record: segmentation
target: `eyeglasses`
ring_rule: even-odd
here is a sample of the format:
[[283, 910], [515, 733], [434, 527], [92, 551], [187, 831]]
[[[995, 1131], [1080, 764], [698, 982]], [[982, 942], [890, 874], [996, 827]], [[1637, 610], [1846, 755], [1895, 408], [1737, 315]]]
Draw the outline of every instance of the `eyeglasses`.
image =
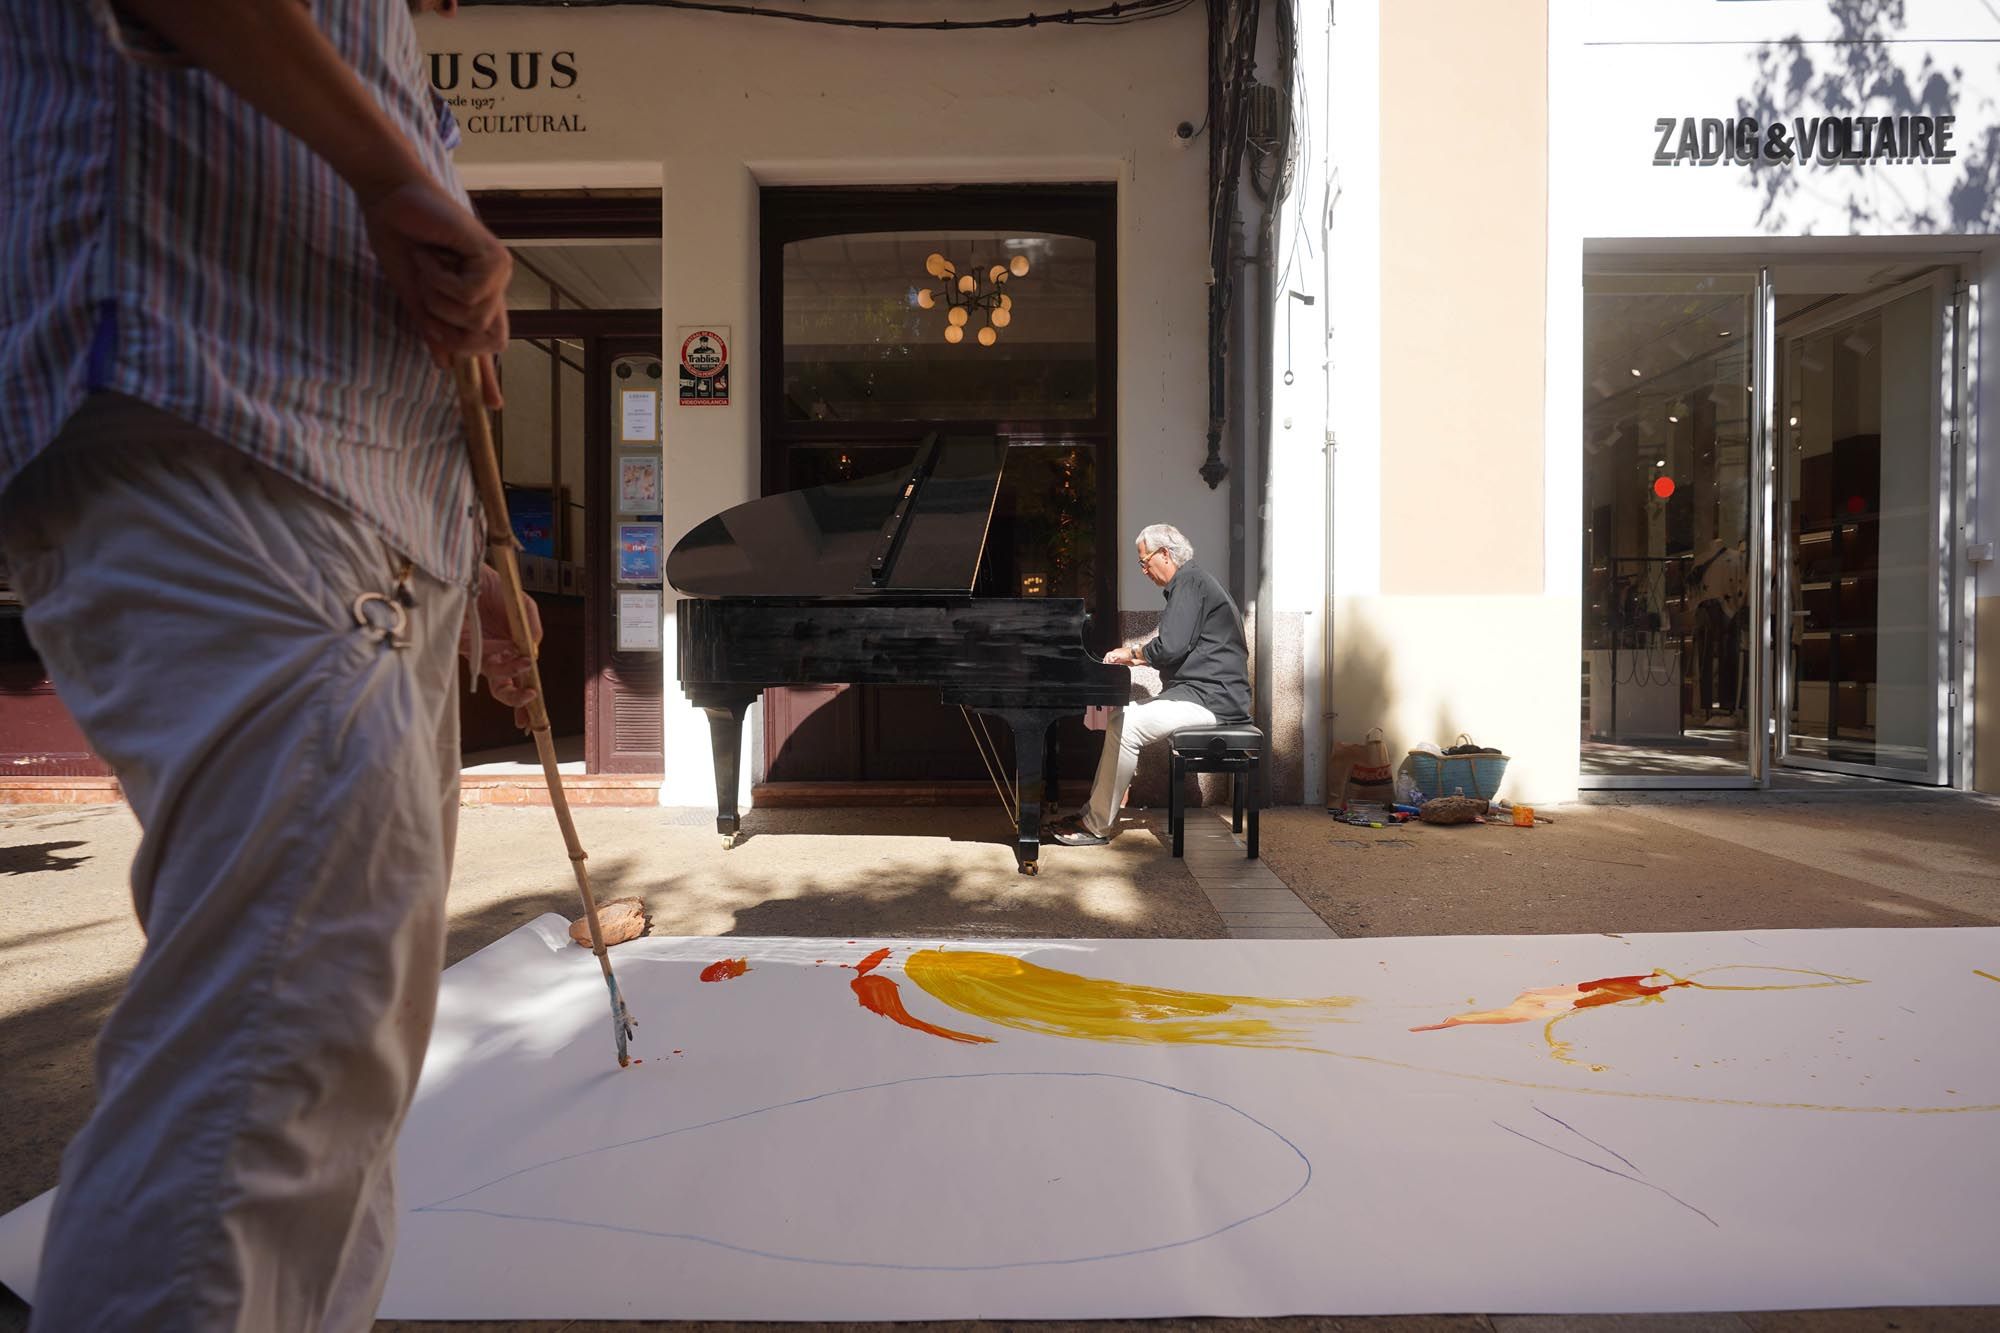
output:
[[1156, 550], [1140, 557], [1138, 562], [1141, 569], [1148, 569], [1151, 563], [1162, 551]]

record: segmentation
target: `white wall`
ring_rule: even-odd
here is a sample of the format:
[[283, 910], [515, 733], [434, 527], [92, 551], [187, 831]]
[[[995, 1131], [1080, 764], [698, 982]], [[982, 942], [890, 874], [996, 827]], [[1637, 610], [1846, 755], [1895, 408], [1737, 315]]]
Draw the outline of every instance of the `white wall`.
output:
[[1326, 480], [1333, 366], [1330, 331], [1335, 325], [1328, 253], [1334, 137], [1331, 102], [1332, 13], [1327, 9], [1302, 5], [1298, 17], [1296, 80], [1303, 92], [1296, 109], [1294, 182], [1279, 216], [1272, 358], [1272, 487], [1269, 501], [1272, 527], [1274, 609], [1282, 616], [1302, 616], [1302, 756], [1305, 802], [1320, 801], [1326, 719], [1323, 715], [1326, 599]]
[[[1206, 417], [1206, 141], [1176, 145], [1171, 127], [1204, 119], [1205, 28], [1199, 7], [1166, 19], [1113, 27], [1042, 27], [1008, 32], [895, 33], [828, 28], [768, 20], [626, 8], [578, 11], [478, 10], [420, 27], [428, 51], [499, 52], [503, 88], [468, 95], [503, 98], [495, 106], [458, 106], [461, 116], [581, 116], [579, 133], [468, 133], [459, 158], [470, 183], [488, 188], [658, 184], [664, 191], [663, 325], [725, 323], [735, 332], [734, 404], [727, 409], [666, 409], [666, 525], [669, 538], [757, 491], [757, 193], [762, 185], [1115, 180], [1119, 187], [1118, 417], [1121, 604], [1149, 610], [1157, 599], [1125, 554], [1125, 539], [1147, 521], [1175, 521], [1206, 554], [1228, 551], [1227, 499], [1198, 480]], [[705, 718], [682, 703], [668, 652], [665, 804], [708, 805], [713, 799]], [[575, 84], [563, 90], [505, 91], [506, 51], [572, 52]], [[846, 0], [846, 14], [937, 18], [930, 5]], [[954, 0], [952, 18], [1023, 12], [1012, 0]], [[763, 753], [753, 736], [746, 744], [746, 785]], [[1226, 557], [1211, 564], [1227, 579]]]
[[[1720, 5], [1709, 0], [1653, 0], [1640, 6], [1551, 0], [1567, 31], [1551, 56], [1571, 63], [1575, 78], [1564, 114], [1556, 122], [1561, 158], [1593, 186], [1577, 199], [1582, 233], [1592, 236], [1898, 235], [1994, 231], [2000, 216], [1995, 170], [2000, 143], [1991, 137], [2000, 86], [2000, 19], [1984, 0], [1907, 0], [1898, 7], [1841, 0], [1785, 0]], [[1751, 117], [1759, 120], [1911, 114], [1953, 114], [1955, 160], [1949, 163], [1653, 165], [1657, 118]]]

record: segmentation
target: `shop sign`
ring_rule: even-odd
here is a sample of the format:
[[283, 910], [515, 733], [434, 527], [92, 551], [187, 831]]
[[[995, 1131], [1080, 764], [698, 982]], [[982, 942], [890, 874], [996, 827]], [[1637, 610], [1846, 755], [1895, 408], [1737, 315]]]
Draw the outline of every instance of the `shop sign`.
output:
[[588, 129], [581, 111], [573, 108], [557, 112], [518, 110], [519, 94], [569, 91], [577, 86], [579, 74], [574, 50], [532, 51], [442, 51], [429, 53], [430, 82], [467, 135], [528, 134], [580, 134]]
[[1705, 118], [1658, 118], [1653, 125], [1658, 138], [1653, 160], [1655, 166], [1757, 163], [1838, 165], [1929, 164], [1951, 163], [1958, 154], [1952, 145], [1955, 115], [1800, 116], [1766, 123], [1751, 117]]
[[681, 406], [726, 406], [729, 402], [728, 367], [728, 329], [723, 326], [683, 326], [680, 330], [679, 401]]

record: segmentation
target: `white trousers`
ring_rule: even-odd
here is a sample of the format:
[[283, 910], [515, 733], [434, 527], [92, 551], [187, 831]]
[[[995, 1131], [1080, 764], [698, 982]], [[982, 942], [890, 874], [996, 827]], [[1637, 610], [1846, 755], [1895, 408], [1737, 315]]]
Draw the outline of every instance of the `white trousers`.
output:
[[427, 1047], [443, 956], [446, 887], [458, 799], [456, 651], [467, 591], [415, 574], [405, 648], [355, 623], [354, 600], [365, 592], [392, 594], [401, 561], [373, 531], [319, 497], [168, 417], [121, 398], [98, 395], [8, 493], [0, 531], [31, 636], [64, 702], [120, 780], [144, 834], [132, 871], [133, 901], [147, 944], [94, 1052], [98, 1104], [64, 1157], [33, 1308], [33, 1330], [357, 1331], [370, 1325], [393, 1251], [392, 1149]]
[[1082, 825], [1095, 835], [1109, 836], [1137, 768], [1141, 748], [1182, 728], [1215, 725], [1217, 719], [1209, 709], [1193, 701], [1154, 699], [1113, 710], [1105, 732], [1105, 740], [1090, 799], [1082, 813]]

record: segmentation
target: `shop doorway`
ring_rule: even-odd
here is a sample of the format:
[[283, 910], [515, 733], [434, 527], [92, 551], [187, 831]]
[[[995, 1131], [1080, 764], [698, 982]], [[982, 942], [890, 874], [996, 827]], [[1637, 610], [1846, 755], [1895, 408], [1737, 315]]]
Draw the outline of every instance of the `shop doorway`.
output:
[[[512, 338], [498, 368], [507, 406], [494, 416], [494, 432], [525, 583], [544, 623], [541, 670], [559, 758], [565, 771], [580, 775], [639, 775], [655, 780], [663, 770], [662, 660], [660, 638], [663, 387], [659, 206], [656, 192], [649, 197], [491, 196], [480, 199], [481, 213], [510, 246], [516, 265], [509, 301]], [[465, 770], [472, 784], [539, 772], [533, 746], [485, 691], [467, 691], [461, 702]]]
[[1759, 714], [1749, 555], [1759, 542], [1755, 479], [1763, 455], [1757, 391], [1763, 296], [1758, 272], [1592, 274], [1585, 283], [1584, 546], [1582, 702], [1582, 769], [1586, 781], [1672, 780], [1746, 784], [1754, 778], [1753, 718]]
[[1934, 784], [1952, 781], [1958, 592], [1952, 556], [1963, 437], [1965, 292], [1955, 264], [1913, 259], [1722, 264], [1689, 256], [1619, 257], [1585, 273], [1583, 653], [1580, 714], [1582, 785], [1714, 787], [1766, 785], [1778, 769], [1793, 768]]

